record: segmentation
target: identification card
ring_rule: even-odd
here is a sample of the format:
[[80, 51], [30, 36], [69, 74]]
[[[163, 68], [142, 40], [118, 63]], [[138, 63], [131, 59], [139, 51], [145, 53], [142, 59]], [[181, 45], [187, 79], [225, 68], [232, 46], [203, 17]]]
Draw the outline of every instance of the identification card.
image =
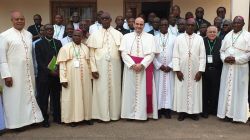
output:
[[73, 64], [74, 62], [74, 67], [77, 68], [81, 67], [80, 66], [80, 64], [79, 60], [74, 60]]
[[213, 56], [211, 55], [207, 55], [207, 62], [209, 63], [213, 63]]

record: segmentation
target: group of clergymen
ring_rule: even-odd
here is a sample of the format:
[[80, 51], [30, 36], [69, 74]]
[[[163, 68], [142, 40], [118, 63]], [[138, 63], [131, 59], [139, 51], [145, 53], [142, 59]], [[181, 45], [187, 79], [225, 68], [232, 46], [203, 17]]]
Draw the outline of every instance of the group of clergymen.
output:
[[240, 122], [246, 123], [249, 116], [248, 96], [249, 68], [248, 64], [250, 53], [250, 34], [243, 29], [244, 23], [243, 17], [237, 15], [232, 21], [224, 19], [227, 10], [223, 7], [217, 8], [217, 16], [214, 21], [214, 26], [203, 18], [204, 10], [201, 6], [195, 10], [195, 19], [190, 11], [186, 15], [186, 19], [180, 18], [180, 7], [176, 5], [171, 8], [171, 13], [168, 19], [157, 17], [153, 12], [148, 15], [148, 22], [144, 23], [146, 17], [141, 14], [135, 19], [130, 8], [126, 12], [126, 20], [121, 15], [116, 18], [116, 29], [111, 26], [111, 17], [109, 13], [101, 11], [97, 12], [97, 21], [89, 27], [84, 20], [80, 22], [80, 15], [75, 11], [72, 16], [72, 23], [63, 26], [63, 18], [60, 14], [55, 16], [55, 24], [41, 25], [41, 15], [34, 15], [34, 25], [29, 26], [28, 31], [24, 29], [25, 19], [21, 12], [17, 11], [11, 12], [11, 19], [13, 27], [0, 34], [0, 68], [3, 88], [2, 101], [0, 108], [0, 121], [1, 129], [15, 129], [35, 123], [41, 123], [45, 127], [50, 127], [48, 104], [50, 104], [54, 122], [68, 124], [73, 127], [82, 122], [92, 126], [94, 120], [101, 122], [123, 119], [134, 120], [146, 120], [150, 118], [156, 119], [163, 117], [170, 119], [172, 111], [176, 111], [179, 115], [177, 120], [182, 121], [187, 117], [199, 121], [199, 115], [206, 118], [211, 114], [227, 121]]

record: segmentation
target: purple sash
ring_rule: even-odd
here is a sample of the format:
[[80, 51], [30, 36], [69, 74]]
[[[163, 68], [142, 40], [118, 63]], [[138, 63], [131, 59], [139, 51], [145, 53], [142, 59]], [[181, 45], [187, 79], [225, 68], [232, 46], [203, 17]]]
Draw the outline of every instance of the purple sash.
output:
[[[153, 105], [152, 100], [153, 88], [152, 90], [153, 84], [153, 72], [154, 66], [153, 68], [153, 63], [149, 63], [151, 64], [146, 68], [146, 92], [147, 108], [147, 112], [148, 114], [153, 113]], [[140, 62], [145, 58], [140, 57], [130, 56], [136, 64], [142, 63]]]

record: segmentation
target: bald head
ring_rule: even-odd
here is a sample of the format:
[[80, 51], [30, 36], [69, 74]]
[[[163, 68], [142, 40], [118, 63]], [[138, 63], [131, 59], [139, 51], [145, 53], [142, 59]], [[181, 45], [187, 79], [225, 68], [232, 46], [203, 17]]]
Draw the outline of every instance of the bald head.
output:
[[82, 30], [78, 29], [73, 31], [73, 35], [72, 39], [74, 43], [78, 45], [81, 44], [81, 39], [82, 41], [83, 34]]
[[103, 12], [103, 14], [101, 16], [101, 22], [104, 29], [108, 29], [110, 26], [112, 20], [110, 14], [107, 12]]
[[25, 19], [22, 13], [18, 11], [12, 11], [11, 14], [11, 20], [14, 28], [21, 31], [24, 27], [25, 25]]
[[138, 34], [142, 33], [144, 26], [144, 22], [143, 18], [139, 17], [138, 16], [135, 20], [134, 27], [136, 33]]
[[242, 30], [243, 26], [245, 25], [244, 18], [241, 16], [236, 16], [233, 21], [233, 28], [235, 33], [236, 33]]
[[208, 39], [209, 37], [210, 42], [211, 41], [215, 40], [218, 32], [218, 30], [216, 26], [209, 26], [207, 29], [207, 34], [206, 32]]
[[111, 17], [109, 13], [107, 12], [103, 12], [103, 15], [102, 13], [101, 18], [110, 18], [111, 20]]
[[189, 24], [195, 24], [195, 19], [194, 18], [190, 18], [186, 20], [186, 23]]

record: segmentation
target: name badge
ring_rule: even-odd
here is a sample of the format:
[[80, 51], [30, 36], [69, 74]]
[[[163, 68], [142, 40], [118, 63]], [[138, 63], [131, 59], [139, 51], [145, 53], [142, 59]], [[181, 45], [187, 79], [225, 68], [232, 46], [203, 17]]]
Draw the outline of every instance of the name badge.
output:
[[79, 68], [80, 66], [80, 61], [78, 60], [74, 60], [73, 63], [75, 68]]
[[213, 63], [213, 56], [211, 55], [207, 55], [207, 62], [209, 63]]

